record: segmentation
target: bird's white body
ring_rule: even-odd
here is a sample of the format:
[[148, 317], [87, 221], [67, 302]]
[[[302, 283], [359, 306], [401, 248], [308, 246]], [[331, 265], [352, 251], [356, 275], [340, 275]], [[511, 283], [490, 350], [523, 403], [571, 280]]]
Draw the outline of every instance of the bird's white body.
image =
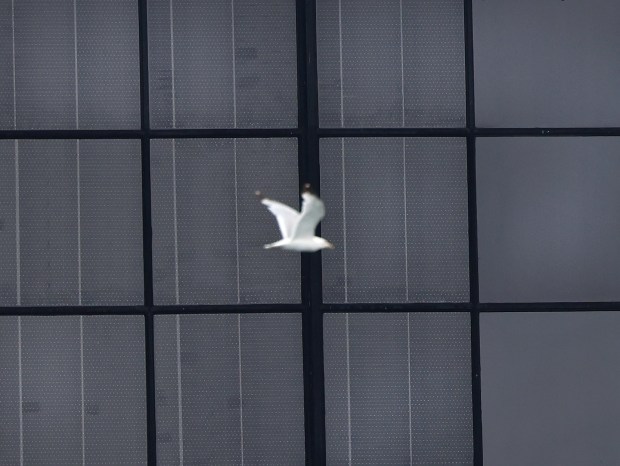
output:
[[265, 245], [265, 249], [278, 248], [300, 252], [315, 252], [325, 248], [334, 249], [333, 244], [322, 238], [314, 235], [315, 228], [325, 214], [324, 204], [320, 199], [309, 191], [309, 185], [305, 185], [305, 190], [302, 194], [303, 204], [300, 212], [282, 203], [262, 196], [260, 192], [255, 193], [261, 198], [261, 203], [265, 205], [276, 218], [282, 236], [281, 240]]

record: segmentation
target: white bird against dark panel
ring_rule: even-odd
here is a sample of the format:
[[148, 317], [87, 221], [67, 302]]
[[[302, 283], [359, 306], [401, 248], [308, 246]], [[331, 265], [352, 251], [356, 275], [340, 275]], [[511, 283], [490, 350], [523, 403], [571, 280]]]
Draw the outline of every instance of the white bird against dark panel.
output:
[[262, 202], [276, 218], [282, 237], [279, 241], [264, 245], [265, 249], [278, 248], [301, 252], [315, 252], [322, 249], [334, 249], [334, 245], [323, 238], [315, 236], [315, 229], [325, 214], [324, 203], [312, 192], [309, 184], [305, 184], [301, 196], [303, 200], [302, 207], [300, 212], [282, 203], [263, 196], [258, 190], [256, 194]]

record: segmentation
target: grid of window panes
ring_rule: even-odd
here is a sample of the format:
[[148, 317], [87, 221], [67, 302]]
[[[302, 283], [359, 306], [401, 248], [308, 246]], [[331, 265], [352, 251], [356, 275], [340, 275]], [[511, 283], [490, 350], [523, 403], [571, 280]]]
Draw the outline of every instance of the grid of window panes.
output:
[[[620, 8], [613, 0], [591, 2], [483, 0], [57, 0], [0, 0], [0, 420], [0, 464], [216, 464], [352, 464], [473, 465], [490, 464], [613, 464], [620, 463], [617, 342], [620, 305], [619, 189], [620, 151], [619, 35], [615, 22]], [[328, 209], [320, 233], [337, 247], [316, 257], [262, 249], [280, 236], [274, 218], [256, 201], [255, 190], [298, 208], [300, 183], [313, 181]]]

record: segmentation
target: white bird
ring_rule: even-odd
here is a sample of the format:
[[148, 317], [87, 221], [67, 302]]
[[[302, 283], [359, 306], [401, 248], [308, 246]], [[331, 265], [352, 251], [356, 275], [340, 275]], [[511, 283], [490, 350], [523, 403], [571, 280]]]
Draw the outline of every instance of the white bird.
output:
[[279, 228], [282, 235], [282, 239], [273, 243], [264, 245], [264, 249], [279, 248], [301, 252], [314, 252], [323, 249], [334, 249], [334, 245], [323, 238], [315, 236], [315, 229], [317, 225], [325, 215], [324, 203], [315, 195], [311, 191], [309, 184], [305, 184], [301, 196], [303, 200], [302, 207], [300, 212], [280, 202], [267, 198], [257, 191], [256, 195], [261, 199], [261, 203], [266, 206], [272, 214], [276, 217]]

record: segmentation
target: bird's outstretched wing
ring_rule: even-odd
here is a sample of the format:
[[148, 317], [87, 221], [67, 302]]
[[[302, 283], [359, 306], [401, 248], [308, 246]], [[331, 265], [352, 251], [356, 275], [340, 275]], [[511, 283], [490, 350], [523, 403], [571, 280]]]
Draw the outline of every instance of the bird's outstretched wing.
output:
[[281, 233], [284, 240], [285, 239], [291, 237], [300, 217], [300, 213], [286, 204], [264, 197], [260, 192], [255, 193], [261, 198], [261, 203], [266, 206], [271, 213], [275, 216]]
[[325, 210], [324, 203], [318, 197], [308, 190], [302, 193], [303, 202], [301, 211], [291, 236], [295, 238], [310, 238], [314, 236], [316, 227], [321, 220], [325, 215]]

